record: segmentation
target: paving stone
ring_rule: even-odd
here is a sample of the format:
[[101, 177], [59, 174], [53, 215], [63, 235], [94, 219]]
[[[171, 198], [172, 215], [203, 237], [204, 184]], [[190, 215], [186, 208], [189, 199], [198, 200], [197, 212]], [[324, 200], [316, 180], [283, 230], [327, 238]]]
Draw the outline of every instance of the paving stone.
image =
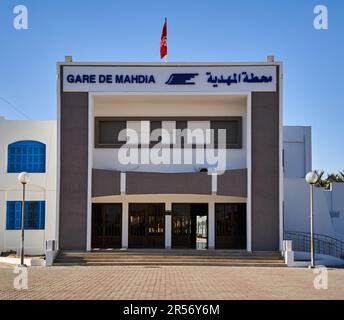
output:
[[7, 266], [0, 266], [0, 300], [15, 299], [87, 299], [120, 300], [124, 299], [135, 300], [178, 300], [193, 299], [197, 300], [222, 299], [230, 300], [239, 299], [344, 299], [344, 269], [328, 269], [328, 290], [318, 290], [314, 288], [313, 282], [316, 275], [313, 270], [292, 268], [220, 267], [203, 266], [191, 267], [136, 267], [103, 266], [89, 267], [33, 267], [28, 269], [28, 290], [16, 290], [13, 286], [13, 280], [17, 275], [13, 273], [14, 268]]

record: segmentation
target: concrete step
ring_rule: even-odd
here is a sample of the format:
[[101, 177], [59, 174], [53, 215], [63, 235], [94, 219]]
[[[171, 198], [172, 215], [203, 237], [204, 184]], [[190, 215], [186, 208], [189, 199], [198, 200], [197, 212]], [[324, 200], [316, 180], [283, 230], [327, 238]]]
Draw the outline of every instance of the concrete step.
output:
[[182, 260], [180, 259], [187, 260], [233, 260], [237, 259], [248, 260], [279, 260], [282, 258], [277, 256], [273, 257], [257, 256], [202, 256], [141, 256], [135, 255], [127, 256], [121, 255], [123, 256], [109, 255], [96, 255], [74, 256], [65, 256], [61, 255], [63, 256], [58, 256], [56, 260], [162, 260], [175, 259]]
[[172, 266], [216, 266], [221, 267], [219, 266], [228, 267], [285, 267], [285, 263], [258, 263], [248, 264], [243, 262], [241, 263], [230, 263], [224, 264], [214, 263], [208, 262], [210, 263], [198, 263], [168, 262], [160, 263], [162, 262], [142, 263], [143, 262], [136, 263], [122, 262], [124, 263], [116, 262], [87, 262], [85, 263], [54, 263], [54, 266], [66, 267], [67, 266], [133, 266], [137, 267], [141, 266], [142, 267], [149, 266], [153, 267]]
[[78, 256], [73, 257], [69, 256], [70, 257], [57, 257], [56, 262], [60, 262], [67, 261], [71, 262], [76, 261], [136, 261], [218, 261], [216, 262], [225, 261], [236, 261], [234, 260], [243, 261], [280, 261], [282, 258], [274, 257], [270, 259], [266, 257], [249, 257], [245, 258], [241, 257], [190, 257], [184, 256], [180, 257], [164, 256], [132, 256], [128, 257], [122, 256], [123, 257], [110, 256], [106, 257], [104, 256], [96, 257], [92, 256], [86, 257], [76, 257]]
[[195, 261], [191, 260], [187, 261], [188, 260], [163, 260], [165, 261], [159, 260], [146, 261], [140, 260], [124, 260], [120, 261], [112, 260], [114, 261], [100, 260], [89, 260], [85, 261], [56, 261], [55, 264], [97, 264], [104, 264], [123, 265], [138, 264], [136, 265], [143, 264], [161, 264], [188, 265], [227, 265], [242, 264], [249, 265], [268, 264], [273, 265], [277, 264], [280, 265], [285, 263], [282, 261], [254, 260], [250, 261], [239, 260], [223, 261], [215, 261], [199, 260]]
[[77, 252], [65, 251], [59, 254], [65, 256], [100, 256], [102, 255], [107, 256], [111, 255], [116, 256], [204, 256], [208, 257], [235, 256], [249, 257], [254, 256], [275, 257], [279, 257], [281, 256], [279, 252], [255, 252], [249, 253], [246, 251], [231, 251], [209, 250], [174, 250], [145, 250], [141, 251], [125, 250], [102, 251], [82, 252]]
[[96, 252], [63, 252], [58, 255], [53, 265], [58, 266], [111, 266], [258, 266], [281, 267], [285, 266], [284, 262], [280, 254], [275, 252], [254, 253], [226, 251], [219, 252], [215, 251], [211, 251], [181, 250], [177, 251], [173, 250], [130, 250], [126, 251], [112, 251], [106, 252], [102, 251]]

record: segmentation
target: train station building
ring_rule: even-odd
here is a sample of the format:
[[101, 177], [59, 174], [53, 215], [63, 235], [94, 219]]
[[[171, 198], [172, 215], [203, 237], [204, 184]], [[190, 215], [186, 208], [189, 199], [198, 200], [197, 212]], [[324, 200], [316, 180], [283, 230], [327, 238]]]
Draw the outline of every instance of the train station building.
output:
[[57, 235], [59, 250], [79, 250], [83, 251], [121, 248], [216, 249], [255, 251], [280, 251], [283, 238], [282, 95], [282, 63], [269, 62], [249, 63], [84, 63], [65, 62], [58, 63], [57, 189]]

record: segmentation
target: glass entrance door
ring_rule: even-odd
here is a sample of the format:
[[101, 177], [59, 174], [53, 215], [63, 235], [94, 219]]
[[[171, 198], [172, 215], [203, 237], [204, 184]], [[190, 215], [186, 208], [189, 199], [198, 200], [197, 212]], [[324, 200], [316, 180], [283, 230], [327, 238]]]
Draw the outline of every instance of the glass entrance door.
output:
[[208, 219], [207, 215], [197, 215], [196, 218], [196, 249], [199, 250], [203, 250], [208, 248], [208, 243], [207, 245], [208, 239]]
[[160, 203], [155, 204], [129, 204], [129, 248], [165, 248], [164, 225], [164, 215], [165, 205]]
[[122, 248], [122, 204], [93, 204], [92, 207], [92, 241], [91, 239], [93, 249], [99, 249]]
[[215, 249], [246, 249], [246, 204], [224, 203], [226, 204], [215, 204]]
[[208, 204], [172, 204], [172, 248], [197, 249], [208, 249]]

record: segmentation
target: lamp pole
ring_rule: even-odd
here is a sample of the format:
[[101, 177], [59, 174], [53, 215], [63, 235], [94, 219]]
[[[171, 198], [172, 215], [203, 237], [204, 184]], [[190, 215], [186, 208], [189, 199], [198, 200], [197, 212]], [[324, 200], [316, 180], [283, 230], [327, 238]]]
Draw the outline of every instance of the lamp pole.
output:
[[314, 268], [315, 266], [314, 245], [314, 184], [310, 184], [310, 213], [311, 231], [311, 266], [309, 267]]
[[310, 188], [310, 224], [311, 241], [310, 245], [311, 253], [311, 259], [310, 268], [315, 268], [315, 264], [314, 235], [314, 186], [317, 182], [319, 178], [316, 172], [312, 171], [307, 174], [305, 179], [308, 184], [309, 182]]
[[18, 179], [21, 184], [22, 184], [22, 188], [23, 192], [22, 197], [21, 217], [21, 244], [20, 263], [19, 267], [26, 267], [25, 263], [24, 262], [24, 249], [25, 221], [25, 198], [26, 184], [29, 183], [29, 177], [28, 173], [24, 172], [23, 172], [19, 174]]

